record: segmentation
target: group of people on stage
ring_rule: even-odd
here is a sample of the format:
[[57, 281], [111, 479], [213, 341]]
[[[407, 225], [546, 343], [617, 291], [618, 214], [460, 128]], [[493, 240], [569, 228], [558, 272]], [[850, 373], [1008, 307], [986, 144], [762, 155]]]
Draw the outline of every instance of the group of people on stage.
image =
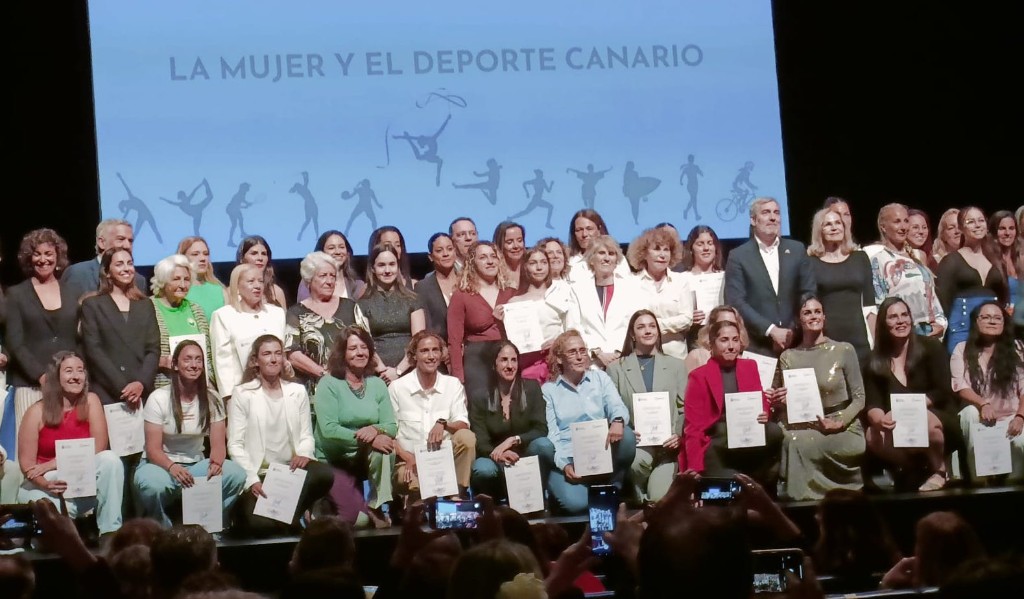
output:
[[[131, 226], [122, 220], [104, 220], [97, 229], [95, 259], [69, 266], [66, 242], [50, 228], [25, 234], [17, 257], [27, 279], [9, 290], [3, 311], [6, 327], [0, 364], [14, 388], [0, 422], [4, 502], [59, 496], [67, 487], [55, 468], [58, 441], [93, 438], [96, 446], [97, 497], [69, 500], [69, 509], [96, 509], [101, 534], [115, 530], [129, 510], [171, 523], [184, 486], [220, 475], [226, 523], [254, 534], [270, 534], [288, 527], [253, 513], [268, 471], [275, 463], [306, 472], [293, 522], [322, 504], [351, 522], [387, 526], [387, 504], [420, 493], [416, 454], [451, 443], [459, 491], [504, 496], [503, 470], [526, 456], [537, 456], [551, 509], [574, 514], [586, 509], [588, 485], [612, 482], [638, 502], [664, 497], [677, 471], [694, 470], [708, 476], [746, 475], [786, 498], [819, 500], [829, 489], [861, 489], [866, 453], [924, 492], [944, 487], [954, 450], [976, 477], [972, 440], [978, 425], [1005, 426], [1012, 448], [1012, 480], [1024, 479], [1024, 346], [1013, 331], [1024, 316], [1019, 287], [1024, 258], [1024, 208], [989, 216], [973, 206], [944, 214], [932, 243], [927, 214], [893, 203], [878, 212], [878, 241], [861, 247], [852, 239], [850, 206], [834, 197], [813, 217], [810, 246], [781, 237], [780, 205], [768, 197], [750, 204], [751, 238], [726, 255], [714, 229], [698, 224], [684, 238], [667, 222], [646, 230], [623, 252], [597, 211], [582, 209], [569, 222], [568, 242], [549, 236], [528, 247], [525, 226], [503, 221], [489, 241], [480, 241], [473, 220], [463, 216], [429, 239], [430, 273], [416, 281], [401, 230], [383, 226], [371, 234], [365, 278], [355, 275], [352, 246], [340, 231], [326, 231], [300, 265], [301, 286], [291, 306], [276, 279], [268, 240], [255, 235], [242, 240], [227, 286], [216, 278], [206, 242], [200, 237], [183, 238], [177, 252], [157, 263], [149, 286], [134, 270]], [[135, 455], [117, 456], [110, 451], [104, 407], [120, 403], [143, 414], [146, 447]], [[592, 476], [574, 460], [576, 424], [605, 420], [613, 471]], [[908, 448], [894, 442], [893, 396], [924, 394], [927, 407], [926, 446]], [[734, 394], [759, 393], [764, 442], [736, 449], [727, 415]], [[787, 414], [786, 371], [812, 369], [824, 412], [798, 425]], [[636, 432], [634, 401], [643, 393], [667, 399], [671, 432], [654, 444]], [[777, 360], [774, 377], [765, 375], [759, 355]]]

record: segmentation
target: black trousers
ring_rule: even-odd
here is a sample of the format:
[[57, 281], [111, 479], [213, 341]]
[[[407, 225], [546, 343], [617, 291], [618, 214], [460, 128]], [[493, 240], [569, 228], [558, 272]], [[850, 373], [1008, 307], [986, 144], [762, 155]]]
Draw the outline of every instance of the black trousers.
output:
[[711, 442], [705, 454], [705, 466], [703, 474], [709, 477], [721, 477], [730, 478], [737, 473], [744, 473], [760, 483], [771, 496], [776, 496], [784, 433], [778, 424], [770, 422], [765, 425], [766, 446], [760, 447], [729, 449], [726, 423], [724, 417], [713, 427], [710, 433]]
[[333, 471], [327, 464], [311, 460], [306, 467], [307, 473], [293, 520], [290, 525], [271, 519], [253, 514], [257, 499], [248, 489], [244, 491], [235, 506], [235, 529], [241, 534], [256, 537], [263, 537], [293, 533], [299, 530], [299, 517], [317, 500], [326, 496], [332, 487], [334, 479]]

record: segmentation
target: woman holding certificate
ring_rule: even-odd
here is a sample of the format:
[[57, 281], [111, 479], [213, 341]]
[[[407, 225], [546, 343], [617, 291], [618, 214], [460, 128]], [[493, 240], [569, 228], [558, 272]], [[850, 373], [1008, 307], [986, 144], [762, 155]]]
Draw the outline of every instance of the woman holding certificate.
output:
[[[955, 436], [959, 424], [956, 413], [951, 410], [954, 404], [951, 388], [950, 363], [942, 343], [936, 339], [915, 334], [913, 318], [906, 302], [896, 297], [890, 297], [881, 303], [875, 334], [875, 343], [870, 360], [863, 370], [866, 399], [867, 445], [870, 452], [882, 460], [905, 470], [925, 469], [926, 479], [918, 488], [922, 491], [932, 491], [944, 488], [946, 481], [945, 451], [960, 444]], [[906, 421], [897, 428], [900, 419]]]
[[507, 303], [515, 291], [508, 286], [504, 264], [498, 254], [498, 249], [494, 244], [484, 241], [476, 244], [470, 248], [468, 258], [463, 268], [458, 288], [451, 298], [447, 319], [451, 371], [465, 386], [467, 398], [470, 402], [487, 395], [489, 374], [498, 344], [504, 336], [499, 317], [503, 315], [499, 305]]
[[679, 471], [694, 470], [707, 476], [728, 477], [740, 472], [751, 476], [769, 490], [776, 488], [783, 433], [778, 425], [769, 421], [771, 404], [785, 401], [786, 388], [762, 390], [756, 361], [738, 358], [744, 348], [739, 329], [735, 323], [723, 320], [713, 323], [709, 330], [712, 348], [712, 358], [707, 364], [689, 373], [686, 389], [683, 435], [683, 449], [679, 455]]
[[[394, 466], [394, 439], [397, 434], [397, 424], [387, 388], [382, 379], [372, 375], [375, 356], [373, 340], [367, 331], [358, 326], [348, 326], [335, 336], [335, 345], [328, 363], [329, 374], [320, 379], [314, 399], [314, 405], [317, 416], [314, 432], [317, 459], [331, 464], [335, 470], [332, 498], [341, 518], [352, 524], [360, 523], [361, 516], [378, 527], [388, 526], [390, 522], [380, 508], [392, 499], [391, 476]], [[364, 500], [362, 481], [369, 479], [371, 492], [370, 505]]]
[[[781, 353], [775, 384], [787, 388], [783, 446], [780, 477], [784, 483], [783, 495], [794, 500], [821, 500], [830, 489], [845, 489], [856, 490], [862, 488], [861, 463], [865, 449], [864, 433], [859, 417], [864, 407], [865, 395], [861, 372], [855, 351], [852, 344], [834, 341], [825, 335], [826, 315], [820, 301], [812, 295], [804, 295], [799, 308], [800, 340], [798, 345]], [[810, 412], [817, 412], [813, 417], [806, 416]]]
[[[241, 384], [236, 387], [228, 407], [228, 454], [245, 472], [245, 489], [239, 502], [238, 515], [240, 528], [256, 536], [265, 536], [279, 531], [286, 520], [292, 530], [298, 530], [299, 517], [317, 500], [327, 495], [334, 481], [333, 472], [329, 466], [316, 460], [309, 399], [303, 385], [283, 379], [284, 355], [283, 343], [275, 335], [262, 335], [252, 342]], [[268, 493], [292, 509], [274, 514], [272, 503], [259, 501], [268, 498]], [[263, 488], [272, 476], [276, 485]]]
[[[477, 457], [471, 466], [471, 485], [475, 493], [483, 493], [497, 499], [506, 496], [501, 467], [513, 465], [522, 457], [544, 455], [549, 462], [555, 450], [547, 437], [546, 408], [540, 385], [535, 381], [519, 377], [519, 351], [511, 341], [501, 341], [491, 372], [492, 381], [487, 397], [474, 398], [469, 405], [470, 427], [477, 437]], [[541, 481], [547, 480], [547, 473], [541, 469]]]
[[[525, 267], [519, 288], [510, 300], [496, 309], [496, 315], [504, 320], [506, 336], [522, 353], [519, 360], [521, 376], [541, 384], [548, 380], [547, 360], [548, 350], [556, 337], [566, 331], [579, 326], [580, 317], [578, 300], [569, 284], [562, 280], [553, 279], [546, 251], [542, 246], [537, 246], [525, 252], [524, 261]], [[529, 338], [529, 331], [519, 331], [514, 323], [524, 322], [539, 323], [539, 333], [536, 338]], [[505, 320], [506, 314], [515, 311], [521, 318]]]
[[588, 507], [588, 485], [609, 480], [621, 488], [627, 472], [635, 458], [636, 438], [629, 425], [629, 413], [611, 379], [602, 371], [590, 368], [591, 360], [584, 340], [577, 330], [569, 330], [554, 340], [549, 357], [550, 381], [542, 386], [542, 391], [545, 402], [548, 438], [554, 446], [553, 458], [540, 456], [550, 470], [548, 487], [554, 510], [573, 515], [583, 513]]
[[163, 259], [155, 265], [152, 283], [154, 312], [159, 335], [159, 346], [160, 350], [159, 365], [154, 385], [155, 388], [164, 388], [170, 383], [169, 375], [173, 367], [172, 358], [172, 350], [181, 340], [188, 339], [200, 342], [206, 357], [206, 374], [212, 373], [213, 367], [210, 339], [210, 329], [204, 309], [197, 303], [187, 299], [192, 287], [193, 266], [185, 255], [176, 254]]
[[[204, 350], [194, 340], [185, 340], [175, 348], [169, 385], [155, 391], [148, 397], [144, 410], [146, 456], [135, 471], [132, 486], [136, 505], [144, 517], [152, 518], [166, 527], [173, 525], [166, 508], [181, 501], [183, 488], [192, 488], [197, 481], [220, 475], [224, 528], [230, 525], [229, 512], [244, 487], [245, 473], [239, 465], [226, 459], [226, 416], [222, 401], [208, 388], [204, 362]], [[209, 439], [209, 457], [205, 457], [204, 442]]]
[[681, 266], [683, 270], [680, 274], [687, 286], [694, 292], [695, 302], [692, 323], [687, 335], [688, 346], [691, 350], [695, 345], [699, 325], [706, 324], [706, 312], [724, 304], [724, 253], [721, 242], [713, 229], [705, 225], [697, 225], [691, 229], [683, 245], [684, 249]]
[[631, 469], [631, 478], [635, 488], [636, 498], [641, 501], [656, 501], [666, 494], [676, 473], [680, 443], [681, 421], [687, 373], [683, 361], [665, 354], [662, 348], [662, 336], [656, 316], [651, 310], [640, 310], [631, 317], [621, 359], [610, 366], [607, 371], [629, 412], [631, 424], [636, 434], [638, 447]]
[[671, 272], [670, 266], [682, 261], [683, 249], [675, 231], [666, 227], [646, 230], [630, 244], [627, 253], [628, 263], [637, 271], [634, 276], [646, 301], [646, 306], [656, 315], [661, 332], [663, 353], [681, 360], [687, 355], [686, 335], [694, 317], [693, 292], [681, 274]]
[[621, 348], [626, 337], [628, 321], [636, 311], [646, 307], [648, 302], [636, 279], [631, 275], [621, 273], [616, 265], [622, 260], [621, 250], [613, 238], [606, 234], [591, 240], [585, 255], [586, 262], [592, 273], [592, 277], [576, 279], [571, 286], [580, 304], [580, 332], [591, 352], [591, 359], [597, 367], [604, 369], [621, 355]]
[[133, 410], [141, 407], [143, 398], [152, 390], [159, 359], [159, 334], [152, 304], [135, 285], [135, 269], [131, 254], [128, 250], [112, 248], [104, 251], [100, 258], [100, 291], [86, 296], [81, 305], [81, 327], [87, 364], [93, 374], [94, 390], [104, 405], [125, 401]]
[[978, 477], [974, 433], [979, 423], [987, 427], [1005, 427], [1005, 436], [1010, 439], [1011, 478], [1018, 481], [1024, 477], [1024, 400], [1024, 343], [1014, 339], [1009, 318], [995, 301], [982, 303], [972, 314], [972, 325], [967, 341], [957, 344], [950, 361], [953, 390], [966, 405], [960, 413], [960, 424], [968, 452], [968, 466], [972, 477]]
[[217, 387], [221, 396], [227, 402], [236, 385], [241, 382], [253, 340], [261, 335], [270, 334], [281, 340], [285, 339], [286, 323], [285, 311], [281, 307], [266, 303], [263, 271], [255, 264], [241, 264], [232, 270], [229, 288], [229, 303], [213, 313], [210, 328]]
[[[46, 499], [60, 506], [60, 495], [66, 497], [69, 516], [73, 518], [95, 507], [98, 530], [101, 535], [117, 531], [121, 527], [124, 484], [124, 471], [121, 459], [109, 449], [105, 416], [99, 397], [88, 390], [88, 381], [84, 361], [74, 352], [62, 351], [55, 354], [46, 370], [41, 400], [31, 406], [25, 414], [18, 433], [18, 458], [25, 480], [18, 493], [18, 503]], [[62, 469], [58, 473], [58, 447], [61, 441], [84, 440], [76, 446], [62, 448]]]
[[712, 345], [709, 335], [710, 325], [720, 321], [728, 321], [737, 325], [740, 333], [741, 347], [749, 346], [749, 341], [742, 316], [736, 308], [726, 305], [720, 305], [711, 309], [707, 317], [707, 323], [697, 331], [695, 347], [688, 352], [684, 362], [688, 373], [707, 363], [711, 358], [711, 349]]

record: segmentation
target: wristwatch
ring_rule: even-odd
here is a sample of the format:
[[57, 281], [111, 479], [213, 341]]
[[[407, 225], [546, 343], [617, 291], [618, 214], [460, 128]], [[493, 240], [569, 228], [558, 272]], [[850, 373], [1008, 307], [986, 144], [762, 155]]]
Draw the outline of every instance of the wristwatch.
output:
[[624, 424], [624, 418], [622, 417], [614, 417], [611, 422], [614, 423]]
[[444, 427], [447, 427], [447, 420], [443, 418], [438, 418], [440, 419], [437, 419], [436, 423], [440, 424]]

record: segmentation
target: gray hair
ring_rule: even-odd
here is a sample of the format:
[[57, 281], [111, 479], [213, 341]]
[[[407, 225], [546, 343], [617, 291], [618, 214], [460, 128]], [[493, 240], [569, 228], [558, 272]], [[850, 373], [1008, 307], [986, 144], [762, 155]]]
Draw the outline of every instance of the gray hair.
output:
[[131, 223], [124, 219], [112, 218], [103, 220], [96, 226], [96, 238], [97, 242], [94, 247], [97, 254], [101, 253], [98, 243], [99, 238], [104, 238], [109, 230], [117, 226], [128, 226], [131, 230], [132, 226]]
[[321, 251], [315, 251], [306, 255], [300, 264], [300, 278], [308, 285], [317, 271], [325, 265], [332, 267], [336, 272], [339, 268], [339, 264], [335, 259], [325, 252]]
[[596, 259], [596, 256], [599, 249], [605, 249], [615, 254], [616, 258], [616, 264], [624, 258], [620, 247], [615, 239], [609, 235], [600, 235], [592, 239], [588, 248], [584, 254], [584, 260], [588, 267], [593, 270], [592, 261]]
[[771, 197], [758, 197], [752, 201], [749, 207], [749, 217], [753, 219], [762, 206], [767, 203], [774, 203], [778, 204], [778, 202], [775, 198]]
[[154, 267], [154, 274], [151, 280], [151, 289], [154, 297], [163, 297], [163, 288], [171, 279], [175, 270], [179, 267], [183, 267], [188, 270], [193, 280], [197, 277], [191, 262], [185, 255], [179, 254], [173, 254], [159, 261]]

